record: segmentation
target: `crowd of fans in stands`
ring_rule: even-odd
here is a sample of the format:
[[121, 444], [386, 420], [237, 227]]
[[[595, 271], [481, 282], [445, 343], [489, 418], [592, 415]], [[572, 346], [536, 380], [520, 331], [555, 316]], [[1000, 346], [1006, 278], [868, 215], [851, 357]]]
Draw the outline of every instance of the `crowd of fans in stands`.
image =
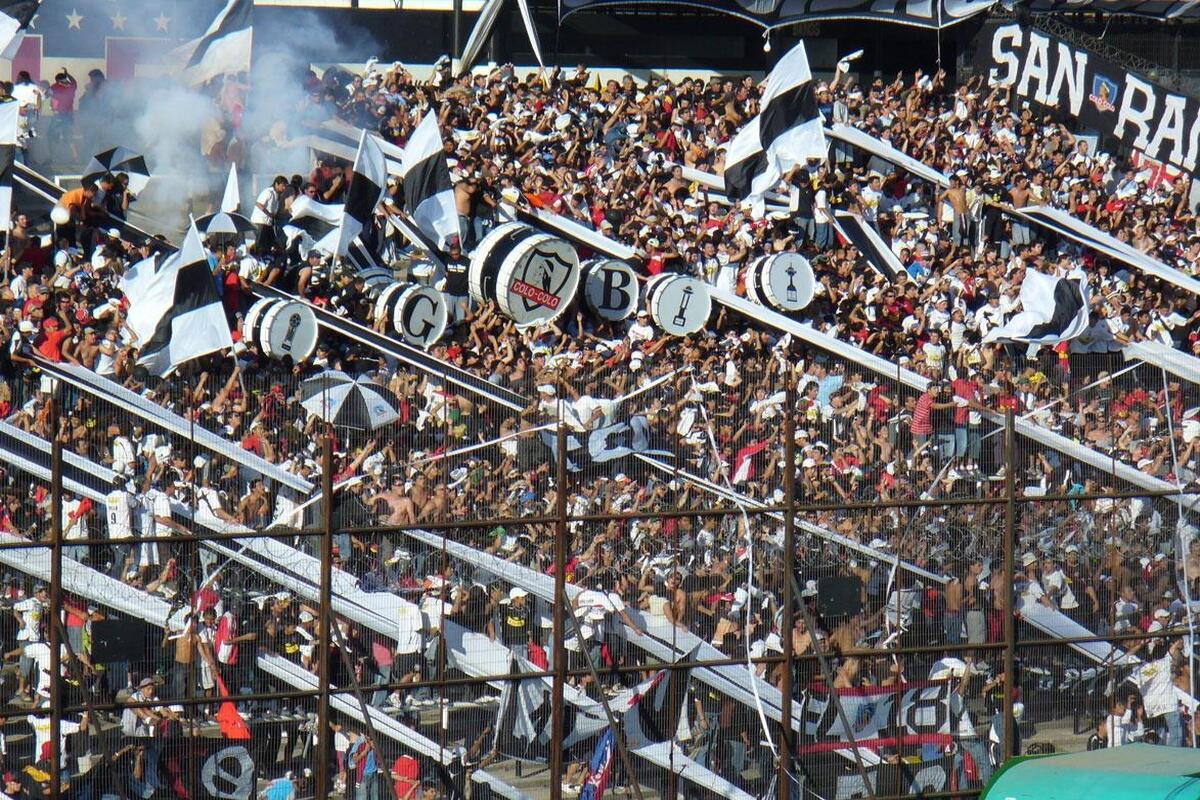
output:
[[[519, 330], [493, 307], [471, 306], [431, 354], [529, 400], [515, 413], [446, 381], [323, 332], [315, 357], [301, 364], [273, 362], [248, 345], [157, 379], [138, 367], [118, 284], [125, 268], [162, 244], [108, 235], [107, 214], [123, 215], [130, 205], [118, 179], [67, 193], [72, 219], [47, 246], [37, 239], [35, 210], [20, 208], [10, 238], [9, 282], [0, 289], [0, 419], [43, 440], [60, 434], [70, 451], [119, 474], [103, 505], [68, 494], [61, 520], [68, 558], [176, 603], [192, 598], [201, 621], [169, 642], [162, 679], [148, 663], [108, 667], [99, 697], [213, 695], [218, 676], [235, 692], [270, 687], [246, 653], [266, 649], [313, 668], [314, 612], [239, 568], [198, 590], [216, 561], [196, 545], [137, 543], [137, 537], [188, 531], [318, 525], [319, 509], [297, 510], [304, 499], [119, 408], [110, 400], [61, 386], [38, 370], [40, 359], [81, 364], [314, 483], [321, 477], [320, 424], [298, 404], [299, 382], [332, 367], [375, 378], [399, 397], [401, 420], [378, 432], [336, 431], [334, 479], [362, 478], [339, 493], [334, 561], [366, 591], [396, 592], [423, 610], [415, 629], [384, 639], [342, 622], [356, 669], [340, 682], [430, 680], [448, 668], [434, 646], [444, 616], [546, 666], [549, 608], [492, 571], [457, 562], [399, 532], [345, 533], [353, 525], [415, 526], [492, 519], [508, 522], [446, 534], [490, 556], [551, 575], [559, 492], [574, 520], [568, 527], [568, 581], [605, 599], [581, 609], [592, 643], [573, 641], [571, 666], [642, 664], [646, 655], [603, 634], [635, 623], [625, 607], [733, 655], [779, 653], [786, 634], [802, 656], [832, 648], [838, 689], [924, 679], [934, 659], [841, 655], [885, 641], [962, 647], [1000, 641], [1006, 591], [1102, 635], [1186, 629], [1200, 561], [1194, 530], [1172, 499], [1073, 500], [1071, 496], [1129, 486], [1025, 438], [1008, 461], [988, 412], [1012, 412], [1148, 475], [1182, 486], [1196, 480], [1200, 421], [1192, 416], [1196, 387], [1147, 368], [1123, 372], [1121, 345], [1151, 339], [1196, 354], [1200, 317], [1195, 297], [1012, 220], [1003, 206], [1054, 205], [1189, 274], [1196, 272], [1200, 243], [1187, 181], [1138, 170], [975, 79], [953, 88], [942, 73], [855, 82], [842, 73], [818, 91], [826, 119], [852, 124], [952, 176], [944, 191], [843, 145], [788, 178], [790, 204], [758, 220], [683, 176], [679, 165], [720, 174], [729, 138], [758, 111], [753, 79], [597, 80], [584, 69], [520, 77], [507, 67], [454, 80], [443, 67], [423, 82], [401, 68], [311, 78], [309, 101], [296, 120], [344, 119], [402, 146], [423, 113], [440, 115], [462, 228], [447, 257], [460, 264], [514, 200], [571, 217], [637, 249], [642, 273], [685, 272], [710, 281], [764, 253], [794, 251], [809, 257], [820, 286], [804, 317], [821, 331], [932, 380], [923, 392], [720, 309], [702, 335], [665, 338], [643, 312], [625, 323], [600, 323], [580, 308], [551, 325]], [[274, 184], [255, 200], [266, 219], [251, 247], [212, 242], [214, 277], [235, 330], [260, 278], [370, 325], [373, 302], [355, 276], [287, 251], [281, 227], [299, 193], [339, 204], [347, 191], [349, 167], [323, 158], [309, 174]], [[785, 415], [795, 419], [796, 501], [806, 505], [975, 497], [977, 504], [805, 511], [796, 555], [802, 598], [819, 612], [818, 578], [858, 578], [861, 612], [780, 631], [782, 520], [735, 511], [729, 492], [754, 505], [784, 502]], [[1099, 739], [1111, 746], [1138, 738], [1191, 742], [1190, 709], [1173, 692], [1192, 694], [1189, 657], [1176, 638], [1118, 642], [1159, 665], [1158, 675], [1109, 690], [1109, 705], [1095, 708]], [[1093, 327], [1076, 341], [1034, 351], [981, 341], [1014, 311], [1024, 269], [1055, 273], [1082, 268], [1091, 280]], [[746, 744], [759, 735], [753, 712], [697, 689], [693, 719], [698, 756], [727, 779], [746, 786]], [[1064, 718], [1054, 691], [1101, 695], [1108, 668], [1059, 656], [1027, 658], [1020, 689], [1033, 723]], [[48, 680], [44, 594], [13, 584], [18, 696], [35, 705]], [[0, 533], [45, 541], [51, 524], [46, 484], [6, 466]], [[833, 208], [857, 211], [890, 242], [908, 274], [892, 283], [835, 235]], [[587, 458], [589, 430], [640, 416], [664, 470], [636, 457], [597, 463]], [[1003, 695], [991, 651], [961, 651], [982, 742]], [[1069, 495], [1024, 506], [1018, 518], [1019, 570], [1005, 576], [999, 557], [1007, 476], [1026, 494]], [[73, 657], [95, 681], [86, 630], [106, 612], [80, 601], [66, 616]], [[167, 706], [125, 712], [127, 736], [216, 709]], [[376, 691], [371, 702], [410, 719], [438, 693]], [[555, 433], [538, 427], [563, 421], [574, 440], [568, 486], [558, 485]], [[383, 773], [354, 760], [341, 778], [378, 797]], [[400, 277], [415, 275], [419, 254], [384, 236]], [[721, 506], [724, 516], [658, 519], [656, 513]], [[612, 670], [601, 685], [580, 681], [595, 696], [632, 679]], [[822, 680], [816, 661], [803, 661], [794, 687]], [[488, 740], [465, 736], [468, 759], [487, 759]], [[367, 760], [354, 732], [338, 756]], [[450, 271], [446, 294], [466, 296], [463, 275]], [[892, 567], [892, 555], [942, 580]], [[298, 550], [318, 553], [315, 537], [297, 537]], [[778, 685], [781, 671], [760, 664], [758, 673]], [[830, 542], [831, 534], [860, 543], [858, 552]], [[704, 734], [720, 720], [721, 744]]]

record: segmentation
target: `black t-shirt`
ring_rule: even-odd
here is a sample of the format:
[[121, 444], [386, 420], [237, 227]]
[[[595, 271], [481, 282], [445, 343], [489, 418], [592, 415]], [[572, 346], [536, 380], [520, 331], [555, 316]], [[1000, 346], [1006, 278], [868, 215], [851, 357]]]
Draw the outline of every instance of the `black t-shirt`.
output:
[[531, 618], [531, 607], [527, 604], [518, 606], [510, 602], [501, 606], [499, 610], [501, 637], [505, 645], [510, 646], [528, 644]]
[[460, 256], [457, 260], [446, 257], [445, 261], [447, 270], [445, 288], [447, 294], [460, 297], [467, 295], [469, 290], [468, 275], [468, 261]]

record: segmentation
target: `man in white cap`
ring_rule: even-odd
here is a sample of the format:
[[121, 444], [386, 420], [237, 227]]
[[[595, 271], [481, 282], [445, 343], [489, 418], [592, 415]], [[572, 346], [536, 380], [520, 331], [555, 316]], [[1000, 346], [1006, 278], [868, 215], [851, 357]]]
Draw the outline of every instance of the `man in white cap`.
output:
[[513, 586], [507, 596], [500, 601], [493, 619], [489, 624], [488, 635], [505, 645], [517, 655], [523, 658], [527, 655], [532, 629], [532, 606], [527, 602], [528, 593], [524, 588]]

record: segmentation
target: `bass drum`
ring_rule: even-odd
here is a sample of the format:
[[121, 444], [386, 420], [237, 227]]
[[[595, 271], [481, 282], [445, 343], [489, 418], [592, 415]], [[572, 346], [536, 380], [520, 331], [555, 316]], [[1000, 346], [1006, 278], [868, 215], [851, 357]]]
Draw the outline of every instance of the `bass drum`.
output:
[[746, 272], [745, 281], [747, 298], [754, 302], [785, 314], [801, 311], [813, 300], [815, 281], [811, 266], [807, 259], [795, 253], [780, 253], [760, 257], [752, 262]]
[[289, 357], [294, 364], [307, 360], [315, 351], [319, 333], [315, 312], [305, 304], [297, 301], [282, 300], [264, 311], [258, 329], [258, 336], [261, 343], [261, 351], [269, 357], [279, 361]]
[[393, 282], [392, 284], [382, 289], [376, 298], [373, 308], [373, 321], [387, 320], [390, 326], [395, 306], [406, 284], [399, 282]]
[[272, 306], [283, 301], [277, 298], [260, 298], [251, 305], [244, 316], [241, 327], [242, 342], [247, 346], [253, 346], [262, 351], [258, 338], [259, 327], [263, 313]]
[[574, 248], [565, 240], [519, 223], [506, 223], [490, 232], [472, 254], [469, 272], [470, 295], [478, 302], [495, 301], [501, 312], [521, 327], [552, 321], [565, 312], [574, 299], [579, 283], [579, 260]]
[[662, 273], [649, 280], [646, 287], [646, 306], [653, 321], [666, 333], [677, 336], [685, 336], [697, 333], [705, 327], [711, 313], [712, 301], [708, 285], [692, 277], [678, 274]]
[[532, 230], [529, 226], [516, 222], [509, 222], [500, 225], [485, 235], [470, 256], [468, 277], [470, 297], [476, 302], [483, 303], [495, 300], [495, 286], [497, 270], [504, 254], [513, 246], [512, 239], [516, 234]]
[[402, 290], [394, 295], [395, 299], [392, 303], [392, 327], [408, 344], [425, 349], [437, 342], [445, 332], [449, 319], [449, 311], [445, 297], [442, 293], [431, 287], [413, 284], [405, 286], [401, 284]]
[[584, 301], [589, 311], [598, 318], [608, 321], [622, 321], [633, 315], [638, 305], [638, 287], [637, 274], [631, 266], [623, 261], [605, 257], [599, 257], [585, 260], [581, 266]]

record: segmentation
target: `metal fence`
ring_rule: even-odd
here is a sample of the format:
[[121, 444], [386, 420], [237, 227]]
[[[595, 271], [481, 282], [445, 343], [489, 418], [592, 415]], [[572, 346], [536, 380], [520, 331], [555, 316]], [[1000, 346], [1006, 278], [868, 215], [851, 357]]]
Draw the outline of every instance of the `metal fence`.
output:
[[[1018, 435], [1011, 410], [1002, 428], [937, 406], [928, 432], [910, 424], [926, 393], [885, 387], [868, 396], [877, 413], [840, 419], [828, 375], [857, 382], [852, 366], [822, 358], [765, 358], [760, 372], [706, 387], [685, 371], [613, 388], [623, 413], [599, 402], [583, 420], [597, 387], [544, 384], [523, 414], [449, 403], [441, 419], [405, 419], [380, 436], [336, 433], [304, 424], [292, 399], [300, 387], [274, 376], [209, 373], [150, 390], [153, 401], [194, 424], [189, 434], [61, 382], [39, 383], [12, 404], [26, 415], [4, 429], [6, 514], [0, 544], [9, 614], [5, 616], [6, 770], [57, 797], [72, 793], [252, 797], [278, 781], [292, 781], [299, 796], [574, 797], [611, 747], [607, 792], [638, 797], [968, 797], [978, 795], [995, 766], [1017, 753], [1117, 745], [1133, 738], [1193, 745], [1190, 628], [1197, 553], [1185, 487], [1147, 493], [1093, 468], [1068, 463], [1065, 481], [1032, 481], [1050, 451]], [[248, 456], [274, 463], [305, 461], [311, 496], [264, 481]], [[192, 408], [187, 389], [202, 381], [224, 381], [226, 410]], [[112, 443], [136, 426], [139, 448], [126, 468]], [[250, 439], [263, 421], [287, 433], [265, 451]], [[242, 450], [222, 456], [195, 430], [206, 426]], [[402, 397], [424, 389], [401, 375]]]

